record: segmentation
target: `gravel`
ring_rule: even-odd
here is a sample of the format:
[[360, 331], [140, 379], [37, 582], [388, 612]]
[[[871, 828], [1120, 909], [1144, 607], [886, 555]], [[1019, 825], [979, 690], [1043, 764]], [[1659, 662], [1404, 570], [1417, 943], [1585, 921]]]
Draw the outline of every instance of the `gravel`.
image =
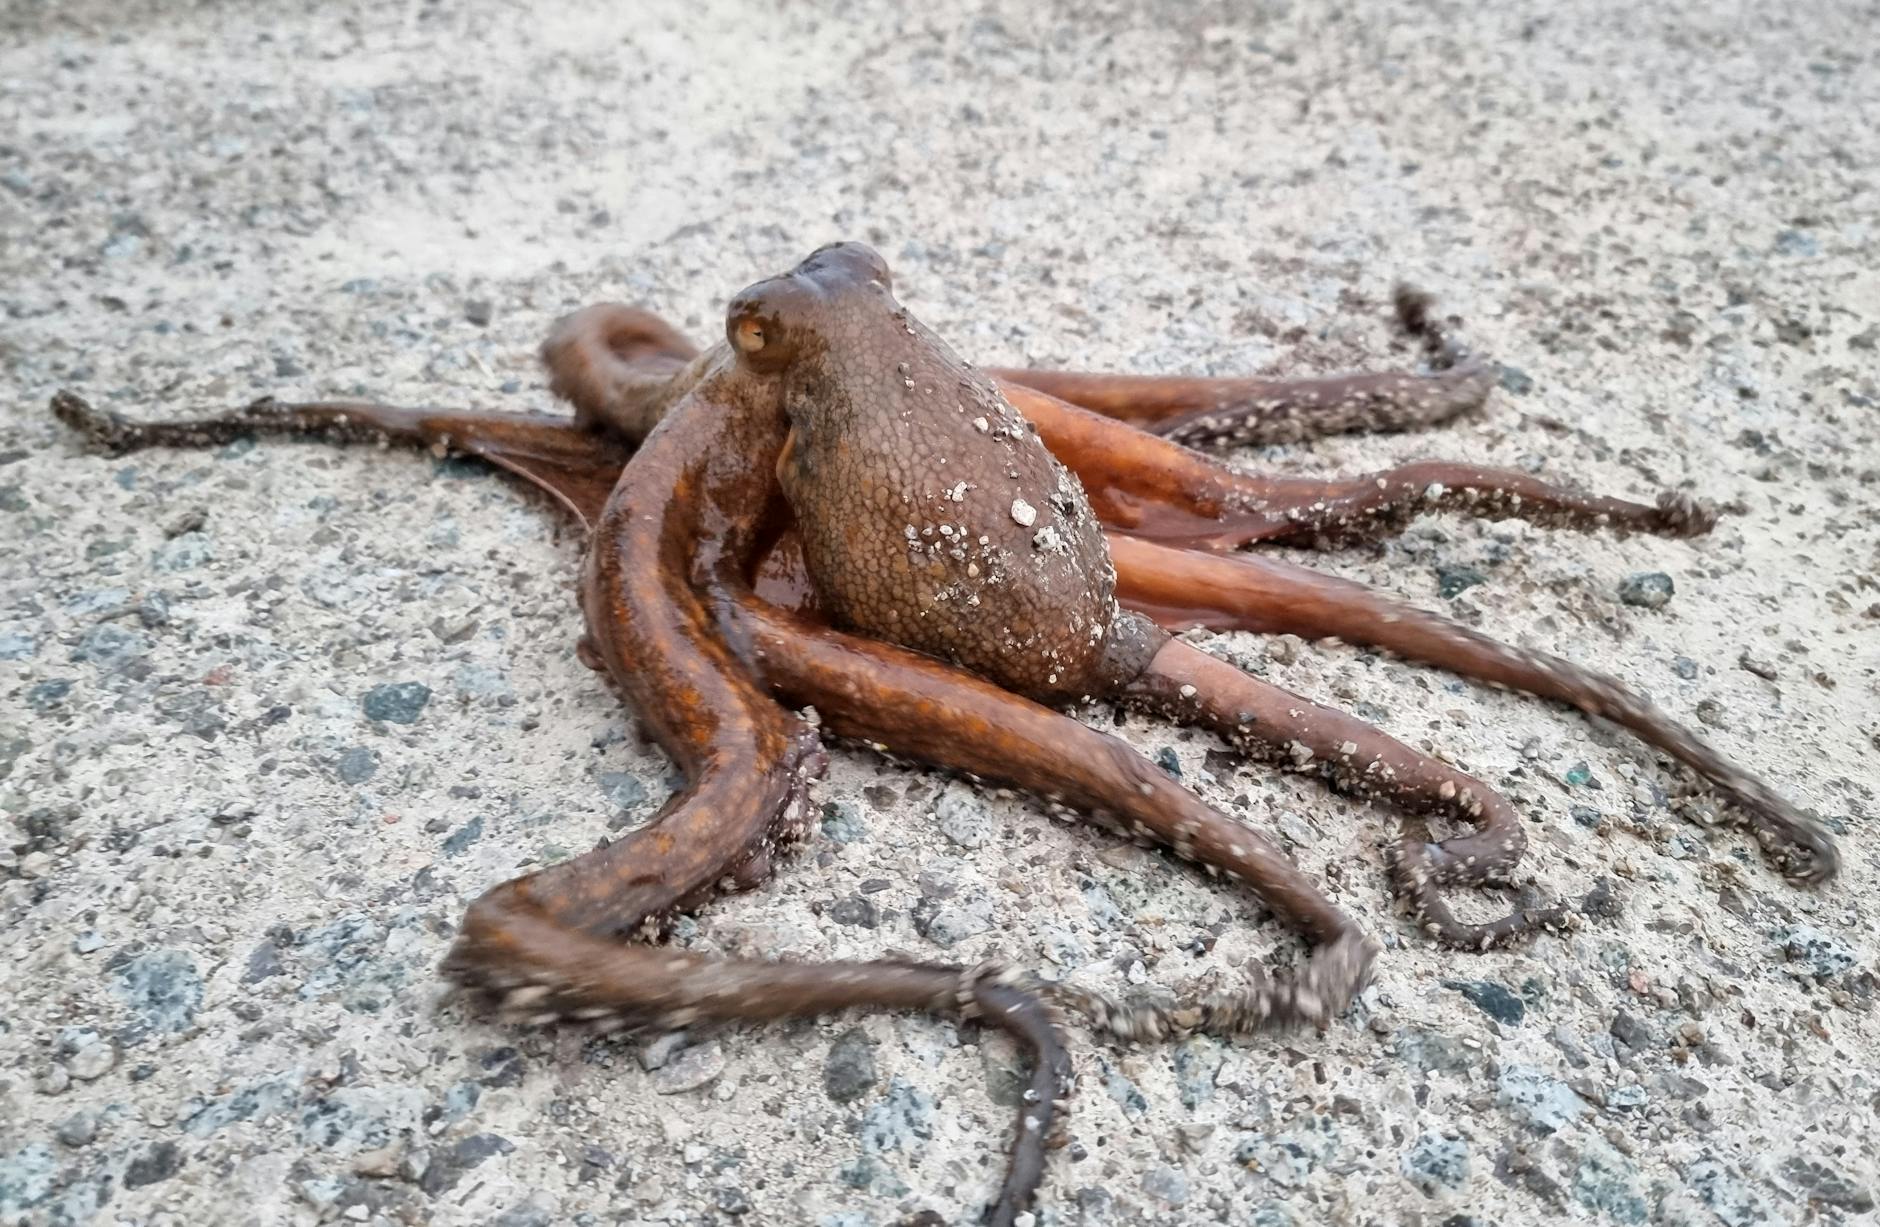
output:
[[[1727, 508], [1716, 532], [1688, 541], [1426, 516], [1378, 544], [1285, 555], [1622, 678], [1843, 834], [1847, 872], [1821, 890], [1783, 883], [1745, 835], [1631, 738], [1555, 708], [1347, 646], [1194, 631], [1189, 638], [1308, 698], [1357, 711], [1511, 795], [1530, 844], [1512, 885], [1592, 905], [1575, 929], [1482, 954], [1437, 950], [1389, 901], [1384, 851], [1397, 816], [1228, 756], [1212, 738], [1098, 707], [1087, 713], [1221, 808], [1273, 835], [1387, 948], [1365, 1000], [1323, 1032], [1130, 1048], [1069, 1028], [1080, 1080], [1037, 1214], [1041, 1227], [1423, 1221], [1854, 1225], [1879, 1191], [1873, 823], [1880, 797], [1874, 558], [1880, 557], [1880, 388], [1872, 362], [1880, 69], [1860, 6], [1721, 8], [1591, 4], [1280, 6], [573, 4], [187, 6], [76, 0], [0, 12], [0, 366], [0, 1162], [0, 1222], [54, 1225], [798, 1223], [829, 1227], [973, 1221], [993, 1194], [1021, 1061], [981, 1025], [885, 1013], [703, 1028], [673, 1039], [508, 1025], [435, 974], [471, 898], [647, 821], [676, 786], [674, 767], [575, 651], [580, 540], [545, 503], [472, 461], [272, 440], [110, 457], [83, 452], [44, 408], [67, 385], [124, 414], [201, 413], [271, 394], [550, 410], [533, 354], [553, 319], [587, 301], [638, 301], [709, 342], [734, 291], [841, 236], [875, 243], [912, 310], [973, 362], [1155, 372], [1324, 372], [1418, 361], [1385, 320], [1393, 282], [1423, 285], [1503, 385], [1481, 413], [1433, 431], [1241, 450], [1238, 465], [1312, 478], [1443, 456], [1641, 500], [1679, 489]], [[760, 890], [714, 901], [671, 938], [692, 953], [746, 958], [1000, 960], [1123, 994], [1228, 991], [1302, 951], [1249, 894], [1036, 802], [833, 740], [814, 839]], [[1468, 920], [1521, 902], [1499, 890], [1454, 892]]]
[[1675, 592], [1675, 587], [1671, 576], [1663, 572], [1641, 572], [1626, 577], [1618, 586], [1618, 594], [1621, 601], [1627, 605], [1652, 610], [1660, 609], [1669, 604]]

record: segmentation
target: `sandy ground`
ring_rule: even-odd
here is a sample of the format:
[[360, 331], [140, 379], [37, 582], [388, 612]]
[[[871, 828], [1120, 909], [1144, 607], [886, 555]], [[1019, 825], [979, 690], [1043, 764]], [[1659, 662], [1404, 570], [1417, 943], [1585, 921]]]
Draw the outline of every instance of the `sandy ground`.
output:
[[[1460, 6], [795, 4], [11, 4], [0, 7], [0, 832], [0, 1220], [11, 1224], [800, 1223], [847, 1227], [972, 1221], [993, 1187], [1010, 1118], [1011, 1051], [940, 1019], [880, 1016], [604, 1041], [501, 1027], [444, 994], [433, 970], [468, 897], [644, 818], [671, 787], [667, 765], [573, 652], [576, 542], [541, 502], [464, 462], [276, 443], [106, 458], [83, 453], [43, 409], [62, 385], [135, 415], [226, 406], [266, 392], [546, 408], [532, 349], [557, 313], [598, 298], [644, 302], [707, 338], [729, 293], [837, 236], [879, 245], [913, 310], [977, 361], [1164, 371], [1330, 370], [1406, 359], [1382, 323], [1393, 280], [1427, 285], [1508, 372], [1485, 414], [1417, 437], [1349, 438], [1237, 457], [1284, 472], [1350, 472], [1432, 454], [1476, 458], [1635, 497], [1688, 488], [1734, 511], [1707, 539], [1623, 540], [1445, 518], [1316, 562], [1483, 628], [1618, 673], [1844, 833], [1845, 874], [1819, 892], [1785, 886], [1742, 835], [1685, 822], [1677, 777], [1630, 739], [1566, 713], [1347, 648], [1232, 636], [1202, 640], [1286, 686], [1353, 709], [1508, 791], [1528, 817], [1533, 880], [1554, 895], [1611, 882], [1624, 914], [1479, 957], [1436, 951], [1392, 910], [1380, 864], [1392, 819], [1224, 756], [1208, 739], [1133, 718], [1121, 732], [1212, 800], [1283, 839], [1389, 947], [1373, 990], [1328, 1033], [1131, 1050], [1077, 1036], [1081, 1089], [1037, 1213], [1043, 1224], [1841, 1223], [1863, 1219], [1880, 1193], [1875, 818], [1880, 812], [1880, 263], [1880, 10], [1866, 3]], [[1005, 958], [1118, 991], [1182, 987], [1297, 948], [1253, 903], [1158, 855], [941, 776], [843, 748], [822, 787], [822, 836], [769, 886], [681, 926], [693, 949], [781, 957]], [[1657, 571], [1676, 585], [1660, 609], [1621, 602], [1626, 578]]]

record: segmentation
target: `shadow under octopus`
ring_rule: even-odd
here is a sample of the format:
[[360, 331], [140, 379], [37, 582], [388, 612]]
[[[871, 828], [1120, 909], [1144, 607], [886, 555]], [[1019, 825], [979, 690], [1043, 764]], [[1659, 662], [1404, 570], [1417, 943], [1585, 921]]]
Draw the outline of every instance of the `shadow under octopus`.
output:
[[[862, 1006], [948, 1013], [1008, 1031], [1033, 1058], [1003, 1183], [985, 1218], [1009, 1226], [1032, 1200], [1072, 1070], [1059, 1026], [1066, 1008], [1125, 1039], [1327, 1023], [1363, 988], [1379, 947], [1263, 834], [1212, 808], [1123, 743], [1060, 710], [1099, 699], [1209, 729], [1234, 747], [1403, 812], [1389, 875], [1420, 927], [1448, 946], [1479, 949], [1574, 918], [1567, 904], [1519, 909], [1485, 924], [1459, 921], [1443, 897], [1449, 887], [1507, 885], [1526, 842], [1516, 810], [1491, 788], [1341, 712], [1273, 686], [1171, 635], [1194, 626], [1339, 639], [1559, 702], [1620, 725], [1699, 776], [1758, 838], [1773, 864], [1799, 884], [1832, 877], [1838, 854], [1821, 826], [1609, 676], [1492, 639], [1354, 584], [1239, 548], [1267, 541], [1316, 548], [1382, 536], [1415, 515], [1442, 509], [1567, 527], [1694, 536], [1715, 523], [1710, 509], [1678, 493], [1645, 504], [1572, 492], [1520, 473], [1431, 461], [1331, 481], [1263, 476], [1229, 467], [1186, 444], [1288, 442], [1336, 431], [1405, 429], [1446, 419], [1483, 403], [1496, 373], [1446, 338], [1421, 294], [1397, 292], [1398, 323], [1427, 350], [1424, 370], [1307, 379], [1175, 378], [973, 368], [896, 302], [885, 262], [863, 244], [832, 244], [731, 300], [723, 340], [702, 351], [651, 313], [613, 303], [589, 307], [559, 321], [542, 349], [554, 392], [574, 405], [574, 416], [268, 400], [209, 419], [135, 422], [60, 392], [52, 410], [100, 449], [207, 445], [258, 432], [402, 443], [480, 457], [544, 489], [586, 530], [581, 660], [605, 673], [687, 780], [648, 824], [589, 853], [497, 885], [471, 904], [445, 966], [451, 978], [497, 995], [508, 1017], [677, 1027], [712, 1019], [773, 1019]], [[766, 880], [778, 855], [808, 838], [811, 785], [827, 762], [808, 707], [828, 732], [1027, 791], [1161, 845], [1249, 890], [1315, 948], [1295, 974], [1254, 973], [1238, 990], [1171, 1006], [1133, 1005], [1007, 967], [898, 962], [794, 963], [718, 958], [655, 945], [675, 915]], [[1433, 840], [1428, 819], [1456, 823], [1463, 833]]]

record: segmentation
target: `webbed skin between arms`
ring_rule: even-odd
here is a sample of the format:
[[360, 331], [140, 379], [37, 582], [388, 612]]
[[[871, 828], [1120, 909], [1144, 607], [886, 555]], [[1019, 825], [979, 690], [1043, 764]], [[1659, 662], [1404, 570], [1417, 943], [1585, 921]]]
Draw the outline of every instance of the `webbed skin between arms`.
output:
[[[396, 441], [477, 454], [544, 489], [590, 533], [582, 578], [583, 660], [606, 673], [688, 781], [649, 824], [588, 854], [494, 887], [471, 905], [445, 969], [524, 1020], [580, 1019], [596, 1026], [771, 1018], [859, 1006], [951, 1012], [1006, 1029], [1034, 1058], [1005, 1176], [986, 1221], [1013, 1224], [1041, 1181], [1052, 1123], [1070, 1083], [1058, 1012], [1066, 1006], [1124, 1038], [1329, 1022], [1364, 984], [1378, 949], [1266, 836], [1211, 808], [1122, 743], [1056, 710], [1099, 697], [1205, 727], [1239, 748], [1405, 812], [1390, 875], [1417, 921], [1445, 944], [1474, 949], [1577, 920], [1566, 905], [1522, 909], [1481, 925], [1456, 919], [1442, 889], [1507, 883], [1526, 843], [1518, 812], [1490, 788], [1342, 713], [1277, 689], [1169, 635], [1192, 625], [1338, 636], [1614, 719], [1715, 786], [1794, 881], [1821, 882], [1836, 872], [1838, 854], [1819, 824], [1615, 682], [1287, 563], [1221, 552], [1267, 539], [1321, 547], [1382, 533], [1421, 510], [1454, 509], [1565, 526], [1685, 535], [1707, 531], [1715, 516], [1682, 494], [1645, 504], [1573, 493], [1520, 474], [1436, 462], [1327, 482], [1244, 474], [1173, 438], [1296, 438], [1338, 429], [1401, 429], [1475, 407], [1490, 380], [1437, 333], [1418, 297], [1399, 295], [1399, 318], [1437, 360], [1436, 370], [1307, 380], [1200, 380], [976, 370], [896, 303], [885, 262], [861, 244], [835, 244], [733, 298], [723, 341], [701, 351], [647, 311], [601, 303], [560, 320], [542, 349], [554, 392], [575, 405], [575, 417], [341, 403], [258, 404], [206, 420], [135, 423], [61, 392], [53, 411], [103, 449], [206, 444], [257, 431]], [[1098, 993], [998, 968], [905, 963], [785, 963], [717, 959], [655, 946], [669, 920], [722, 892], [755, 888], [806, 834], [809, 792], [825, 761], [816, 731], [790, 708], [813, 705], [824, 728], [944, 767], [1011, 783], [1164, 846], [1254, 893], [1315, 950], [1293, 977], [1253, 972], [1238, 990], [1169, 1007], [1121, 1006]], [[1464, 828], [1440, 841], [1422, 829], [1431, 816]]]

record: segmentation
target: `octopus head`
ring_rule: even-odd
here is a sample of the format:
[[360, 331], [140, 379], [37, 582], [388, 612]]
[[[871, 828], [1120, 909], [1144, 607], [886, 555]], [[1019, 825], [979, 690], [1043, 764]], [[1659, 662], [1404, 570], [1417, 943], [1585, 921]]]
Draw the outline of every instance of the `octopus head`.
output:
[[843, 242], [820, 247], [789, 272], [750, 285], [731, 300], [726, 317], [726, 337], [742, 365], [761, 374], [779, 374], [801, 359], [817, 357], [826, 352], [830, 339], [856, 318], [898, 310], [892, 296], [892, 276], [882, 256], [863, 243]]

